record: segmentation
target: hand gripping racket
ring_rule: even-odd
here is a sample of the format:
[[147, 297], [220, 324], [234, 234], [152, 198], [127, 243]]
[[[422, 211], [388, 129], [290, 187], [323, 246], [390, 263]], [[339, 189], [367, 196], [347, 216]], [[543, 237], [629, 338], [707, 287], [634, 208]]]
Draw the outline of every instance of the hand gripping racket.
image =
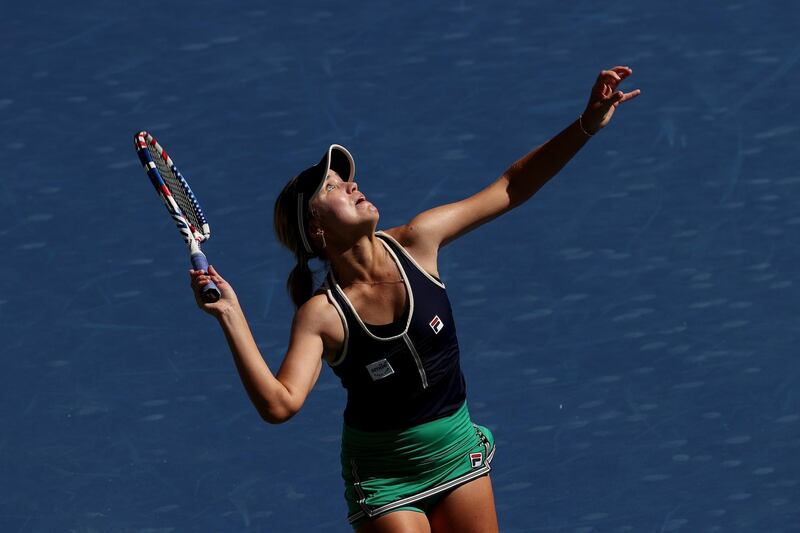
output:
[[[195, 270], [208, 271], [208, 262], [200, 247], [200, 243], [205, 242], [210, 236], [210, 229], [199, 203], [188, 184], [164, 149], [149, 132], [141, 131], [134, 136], [134, 143], [139, 159], [152, 183], [162, 200], [189, 248], [192, 265]], [[215, 284], [211, 282], [201, 288], [201, 296], [204, 301], [210, 303], [216, 302], [220, 297], [220, 293]]]

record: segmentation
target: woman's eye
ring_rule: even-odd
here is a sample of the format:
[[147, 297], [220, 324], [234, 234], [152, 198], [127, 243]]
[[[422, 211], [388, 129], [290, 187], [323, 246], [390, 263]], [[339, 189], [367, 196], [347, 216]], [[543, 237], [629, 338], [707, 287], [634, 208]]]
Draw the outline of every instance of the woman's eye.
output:
[[334, 187], [335, 189], [335, 185], [331, 184], [327, 184], [326, 186], [326, 190], [329, 191], [331, 191]]

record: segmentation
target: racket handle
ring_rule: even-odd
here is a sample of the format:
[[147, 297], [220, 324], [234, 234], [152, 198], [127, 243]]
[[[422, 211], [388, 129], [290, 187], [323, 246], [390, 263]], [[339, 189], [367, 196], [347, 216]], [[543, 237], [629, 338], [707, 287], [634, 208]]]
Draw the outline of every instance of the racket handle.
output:
[[[201, 298], [207, 303], [213, 303], [219, 300], [220, 296], [220, 292], [214, 283], [211, 280], [209, 283], [201, 288]], [[199, 251], [191, 254], [191, 261], [194, 269], [208, 272], [208, 264], [206, 256], [201, 252]]]

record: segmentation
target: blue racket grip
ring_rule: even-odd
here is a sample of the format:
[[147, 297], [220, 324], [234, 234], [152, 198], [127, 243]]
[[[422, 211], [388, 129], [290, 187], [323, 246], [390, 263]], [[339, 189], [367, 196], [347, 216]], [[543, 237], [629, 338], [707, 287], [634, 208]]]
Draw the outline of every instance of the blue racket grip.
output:
[[[204, 301], [208, 303], [213, 303], [219, 300], [220, 296], [220, 292], [214, 283], [211, 280], [209, 283], [201, 288], [201, 296]], [[206, 256], [201, 252], [196, 252], [191, 255], [191, 261], [194, 269], [208, 272], [208, 264]]]

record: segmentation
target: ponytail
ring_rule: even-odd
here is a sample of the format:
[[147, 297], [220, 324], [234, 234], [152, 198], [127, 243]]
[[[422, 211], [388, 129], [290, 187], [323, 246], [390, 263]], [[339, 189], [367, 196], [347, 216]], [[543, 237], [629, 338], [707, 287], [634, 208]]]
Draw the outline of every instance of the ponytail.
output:
[[297, 264], [290, 273], [287, 282], [287, 289], [292, 300], [297, 309], [312, 297], [314, 288], [313, 283], [313, 276], [306, 258], [299, 258]]
[[327, 265], [325, 253], [316, 253], [308, 254], [304, 247], [297, 223], [296, 178], [290, 180], [276, 199], [274, 207], [273, 220], [274, 231], [277, 238], [295, 256], [297, 263], [289, 275], [286, 285], [289, 294], [297, 309], [312, 297], [314, 290], [314, 276], [308, 262], [311, 257], [315, 257]]

